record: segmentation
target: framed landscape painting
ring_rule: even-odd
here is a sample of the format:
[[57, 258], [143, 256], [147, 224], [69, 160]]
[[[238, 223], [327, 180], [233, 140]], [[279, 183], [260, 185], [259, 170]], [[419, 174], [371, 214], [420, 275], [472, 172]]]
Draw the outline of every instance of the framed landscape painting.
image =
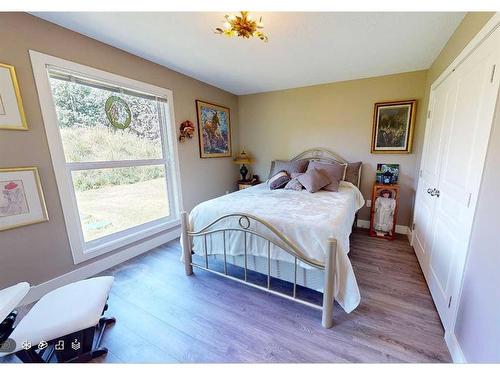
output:
[[231, 157], [231, 134], [230, 109], [222, 106], [198, 100], [196, 100], [198, 123], [199, 145], [201, 158]]
[[411, 153], [415, 119], [416, 105], [416, 100], [405, 100], [403, 101], [398, 101], [375, 103], [373, 123], [371, 153]]
[[0, 231], [49, 220], [37, 168], [33, 167], [26, 167], [20, 168], [0, 169]]
[[13, 130], [28, 130], [19, 88], [16, 75], [15, 68], [12, 66], [0, 63], [0, 129]]

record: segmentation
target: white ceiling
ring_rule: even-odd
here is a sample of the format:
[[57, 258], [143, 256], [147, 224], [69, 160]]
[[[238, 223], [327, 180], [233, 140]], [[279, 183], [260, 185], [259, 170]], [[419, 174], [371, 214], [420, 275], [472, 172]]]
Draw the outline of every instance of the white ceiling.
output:
[[462, 19], [465, 13], [436, 12], [404, 13], [387, 12], [375, 13], [302, 12], [298, 13], [275, 12], [267, 13], [252, 13], [256, 16], [262, 16], [269, 42], [265, 43], [257, 39], [227, 38], [216, 34], [212, 31], [223, 23], [224, 14], [219, 12], [168, 12], [150, 13], [130, 12], [126, 13], [82, 12], [46, 12], [32, 14], [157, 63], [238, 95], [290, 88], [425, 69], [430, 66]]

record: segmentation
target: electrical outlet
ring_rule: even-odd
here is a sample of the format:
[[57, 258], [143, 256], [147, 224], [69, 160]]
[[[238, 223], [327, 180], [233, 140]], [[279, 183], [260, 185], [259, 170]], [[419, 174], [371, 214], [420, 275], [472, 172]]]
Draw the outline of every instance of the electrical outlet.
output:
[[372, 201], [371, 200], [367, 200], [366, 203], [366, 205], [369, 209], [371, 207], [372, 203]]

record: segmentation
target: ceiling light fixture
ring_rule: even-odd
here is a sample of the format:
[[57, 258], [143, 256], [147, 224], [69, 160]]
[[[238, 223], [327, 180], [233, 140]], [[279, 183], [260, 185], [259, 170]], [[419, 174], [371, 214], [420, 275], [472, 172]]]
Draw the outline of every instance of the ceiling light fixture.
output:
[[262, 17], [260, 17], [259, 21], [255, 21], [249, 13], [245, 11], [241, 11], [239, 15], [225, 15], [225, 21], [222, 28], [216, 28], [215, 33], [228, 36], [229, 37], [237, 36], [249, 39], [251, 37], [255, 37], [265, 42], [268, 42], [268, 37], [260, 30], [264, 28], [263, 27]]

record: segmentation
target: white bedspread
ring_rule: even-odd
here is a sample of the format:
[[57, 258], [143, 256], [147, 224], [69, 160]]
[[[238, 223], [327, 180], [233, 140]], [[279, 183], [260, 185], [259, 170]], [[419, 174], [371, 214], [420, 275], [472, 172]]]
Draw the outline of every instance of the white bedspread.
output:
[[[220, 216], [231, 213], [245, 213], [252, 214], [268, 222], [301, 248], [307, 256], [324, 263], [329, 237], [333, 236], [337, 241], [337, 250], [335, 280], [335, 298], [346, 312], [350, 312], [359, 305], [360, 295], [355, 276], [348, 256], [349, 248], [349, 238], [355, 213], [365, 204], [360, 190], [351, 183], [341, 182], [338, 192], [320, 191], [312, 194], [304, 190], [300, 191], [286, 190], [270, 190], [265, 183], [230, 194], [206, 201], [196, 206], [190, 213], [190, 225], [192, 230], [199, 230]], [[244, 255], [244, 240], [243, 233], [229, 232], [226, 235], [226, 250], [229, 255]], [[248, 254], [267, 257], [267, 243], [258, 237], [247, 235], [247, 248]], [[207, 254], [223, 254], [222, 235], [219, 233], [210, 237], [207, 244]], [[282, 250], [273, 246], [271, 250], [271, 259], [293, 262], [293, 258]], [[194, 240], [193, 252], [204, 255], [201, 237]], [[251, 229], [268, 236], [267, 229], [261, 225], [252, 223]], [[231, 227], [238, 227], [237, 219]], [[304, 263], [300, 266], [307, 267]], [[227, 227], [227, 221], [223, 224]]]

